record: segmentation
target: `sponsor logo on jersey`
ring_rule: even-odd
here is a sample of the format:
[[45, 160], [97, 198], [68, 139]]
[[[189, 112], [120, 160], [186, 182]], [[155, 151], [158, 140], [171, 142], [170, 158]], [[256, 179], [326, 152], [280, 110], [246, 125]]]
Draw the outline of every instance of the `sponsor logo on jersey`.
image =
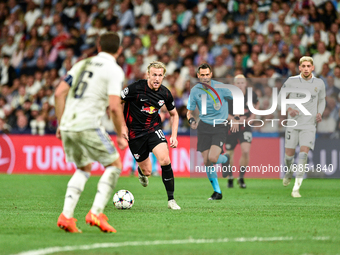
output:
[[158, 109], [152, 106], [146, 107], [143, 106], [141, 110], [142, 112], [146, 112], [150, 114], [153, 114], [158, 112]]
[[159, 100], [158, 103], [160, 107], [164, 105], [164, 100]]

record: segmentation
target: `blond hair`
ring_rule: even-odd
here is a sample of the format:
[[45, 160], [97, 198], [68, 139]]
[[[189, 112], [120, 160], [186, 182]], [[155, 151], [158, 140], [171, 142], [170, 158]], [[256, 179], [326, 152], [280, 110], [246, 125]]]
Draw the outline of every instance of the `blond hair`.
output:
[[242, 74], [238, 74], [240, 75], [236, 75], [234, 78], [234, 82], [236, 82], [237, 79], [246, 79], [244, 75]]
[[308, 56], [304, 56], [302, 57], [301, 57], [299, 61], [299, 65], [300, 65], [304, 62], [306, 61], [311, 63], [313, 66], [313, 58]]
[[163, 70], [163, 74], [165, 77], [166, 71], [166, 66], [164, 65], [165, 64], [159, 61], [154, 61], [150, 63], [147, 68], [147, 72], [150, 73], [150, 69], [153, 67], [157, 69], [158, 69], [162, 68]]

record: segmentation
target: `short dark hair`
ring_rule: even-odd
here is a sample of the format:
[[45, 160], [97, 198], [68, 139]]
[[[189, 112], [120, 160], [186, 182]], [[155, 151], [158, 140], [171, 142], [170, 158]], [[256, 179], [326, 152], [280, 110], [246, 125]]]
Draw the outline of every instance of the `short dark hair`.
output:
[[109, 53], [114, 54], [116, 53], [120, 45], [120, 39], [117, 33], [113, 32], [106, 32], [100, 36], [99, 43], [100, 46], [102, 51], [105, 52]]
[[197, 71], [198, 74], [200, 71], [200, 69], [209, 69], [211, 73], [212, 71], [212, 69], [210, 65], [206, 63], [201, 64], [198, 68]]

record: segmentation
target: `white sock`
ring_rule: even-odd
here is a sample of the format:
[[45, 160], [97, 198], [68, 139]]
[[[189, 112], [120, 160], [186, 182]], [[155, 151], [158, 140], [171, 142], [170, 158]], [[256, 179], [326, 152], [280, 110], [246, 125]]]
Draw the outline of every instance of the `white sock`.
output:
[[295, 178], [295, 183], [294, 184], [293, 191], [299, 191], [301, 185], [303, 180], [303, 178]]
[[295, 183], [293, 188], [293, 192], [294, 191], [300, 190], [299, 189], [302, 183], [304, 174], [305, 172], [305, 165], [307, 162], [307, 153], [303, 152], [300, 152], [298, 156], [298, 168], [296, 174]]
[[100, 179], [98, 183], [96, 196], [95, 197], [91, 211], [94, 214], [98, 215], [101, 213], [103, 213], [104, 209], [108, 202], [117, 183], [119, 176], [122, 170], [118, 168], [113, 166], [110, 166], [105, 169], [105, 171]]
[[68, 183], [64, 202], [63, 213], [64, 214], [66, 218], [73, 218], [74, 211], [77, 204], [80, 196], [89, 177], [90, 177], [90, 173], [85, 172], [81, 170], [77, 169]]
[[284, 158], [286, 166], [287, 166], [288, 170], [289, 173], [291, 170], [291, 166], [293, 162], [294, 158], [294, 156], [289, 156], [286, 154], [285, 153], [285, 158]]

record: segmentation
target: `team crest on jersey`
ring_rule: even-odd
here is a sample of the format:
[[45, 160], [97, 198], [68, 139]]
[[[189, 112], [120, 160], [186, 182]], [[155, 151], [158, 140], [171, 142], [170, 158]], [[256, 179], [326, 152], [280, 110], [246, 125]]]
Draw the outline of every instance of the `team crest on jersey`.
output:
[[140, 156], [139, 154], [134, 154], [135, 159], [137, 159], [138, 160]]
[[159, 100], [158, 103], [160, 107], [164, 105], [164, 100]]
[[318, 90], [316, 86], [314, 90], [315, 90], [316, 93]]

